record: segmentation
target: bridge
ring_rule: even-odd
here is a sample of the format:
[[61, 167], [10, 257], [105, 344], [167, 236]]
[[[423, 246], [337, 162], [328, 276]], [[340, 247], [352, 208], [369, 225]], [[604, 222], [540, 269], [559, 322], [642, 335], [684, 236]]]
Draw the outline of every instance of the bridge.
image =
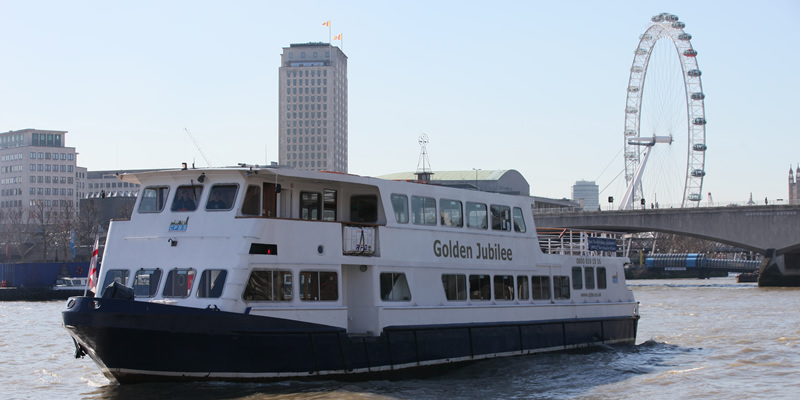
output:
[[615, 211], [574, 212], [547, 214], [537, 213], [534, 217], [537, 227], [556, 227], [628, 232], [664, 232], [699, 238], [723, 243], [764, 254], [765, 260], [761, 267], [762, 276], [767, 269], [779, 269], [784, 282], [792, 281], [790, 286], [800, 286], [800, 205], [768, 205], [762, 206], [718, 207], [668, 209], [650, 209]]

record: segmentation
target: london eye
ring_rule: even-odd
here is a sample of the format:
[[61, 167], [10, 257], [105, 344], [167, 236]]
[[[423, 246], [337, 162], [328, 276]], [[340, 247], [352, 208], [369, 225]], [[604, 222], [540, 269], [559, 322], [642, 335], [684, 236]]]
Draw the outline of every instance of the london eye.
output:
[[627, 190], [620, 208], [625, 209], [662, 203], [684, 207], [698, 207], [702, 198], [702, 187], [705, 174], [705, 153], [707, 149], [705, 133], [706, 122], [704, 105], [705, 95], [702, 89], [701, 73], [697, 61], [697, 52], [691, 44], [692, 35], [684, 31], [685, 25], [676, 15], [662, 13], [652, 17], [652, 23], [640, 37], [630, 70], [625, 112], [624, 146], [625, 175]]

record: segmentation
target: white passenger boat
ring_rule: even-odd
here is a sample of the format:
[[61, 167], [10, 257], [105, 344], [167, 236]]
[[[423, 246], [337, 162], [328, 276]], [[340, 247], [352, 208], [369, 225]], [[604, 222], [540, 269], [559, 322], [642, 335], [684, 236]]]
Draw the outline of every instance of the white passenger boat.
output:
[[639, 319], [637, 303], [625, 283], [621, 247], [610, 233], [557, 231], [537, 235], [532, 216], [532, 198], [410, 182], [272, 167], [243, 166], [235, 168], [173, 170], [121, 175], [121, 180], [142, 185], [131, 219], [111, 222], [96, 297], [72, 297], [63, 311], [63, 324], [76, 343], [76, 356], [89, 355], [109, 379], [123, 383], [162, 380], [265, 380], [354, 376], [366, 378], [423, 367], [613, 343], [634, 343]]

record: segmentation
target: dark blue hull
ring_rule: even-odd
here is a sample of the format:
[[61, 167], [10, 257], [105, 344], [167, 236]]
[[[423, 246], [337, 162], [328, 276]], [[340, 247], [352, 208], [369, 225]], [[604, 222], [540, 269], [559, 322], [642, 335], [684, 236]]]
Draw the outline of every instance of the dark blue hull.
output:
[[380, 336], [350, 336], [341, 328], [273, 318], [124, 300], [79, 297], [71, 299], [63, 314], [64, 325], [76, 341], [76, 356], [86, 352], [100, 365], [107, 377], [125, 383], [167, 380], [209, 380], [258, 381], [315, 377], [369, 377], [374, 374], [382, 375], [413, 368], [469, 361], [478, 359], [567, 349], [609, 343], [634, 343], [636, 334], [638, 317], [575, 320], [531, 321], [508, 323], [387, 327]]

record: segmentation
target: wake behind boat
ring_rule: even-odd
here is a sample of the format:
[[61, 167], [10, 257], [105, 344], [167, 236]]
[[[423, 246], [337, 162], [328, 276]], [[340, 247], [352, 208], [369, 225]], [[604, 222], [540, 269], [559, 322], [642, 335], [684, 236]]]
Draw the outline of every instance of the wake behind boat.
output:
[[110, 380], [122, 383], [164, 380], [268, 380], [311, 377], [363, 376], [429, 366], [614, 343], [635, 343], [639, 307], [625, 282], [618, 238], [609, 233], [553, 231], [537, 235], [531, 212], [532, 198], [342, 174], [269, 167], [171, 170], [121, 175], [120, 180], [143, 185], [131, 219], [111, 222], [99, 279], [100, 297], [72, 297], [63, 311], [64, 326], [76, 342], [76, 355], [89, 354]]

